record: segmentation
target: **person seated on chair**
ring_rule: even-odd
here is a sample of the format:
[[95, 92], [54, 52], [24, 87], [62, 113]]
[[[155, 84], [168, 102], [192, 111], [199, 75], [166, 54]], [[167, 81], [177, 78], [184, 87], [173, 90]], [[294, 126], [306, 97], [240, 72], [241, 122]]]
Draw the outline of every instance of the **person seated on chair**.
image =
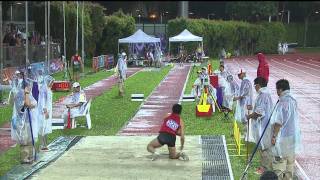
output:
[[74, 82], [73, 85], [73, 90], [74, 90], [71, 97], [71, 103], [67, 104], [66, 106], [67, 108], [63, 114], [64, 124], [66, 128], [67, 125], [68, 115], [68, 111], [70, 108], [70, 117], [72, 118], [82, 113], [85, 107], [84, 108], [84, 104], [88, 101], [86, 101], [86, 96], [83, 90], [82, 91], [80, 85], [78, 82]]

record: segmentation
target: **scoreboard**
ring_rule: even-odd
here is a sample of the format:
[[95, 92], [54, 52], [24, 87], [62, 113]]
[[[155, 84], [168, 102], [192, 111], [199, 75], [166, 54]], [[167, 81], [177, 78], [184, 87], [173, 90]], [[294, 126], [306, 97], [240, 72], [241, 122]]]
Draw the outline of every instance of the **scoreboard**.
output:
[[54, 81], [52, 88], [53, 91], [70, 91], [71, 89], [71, 85], [70, 81]]

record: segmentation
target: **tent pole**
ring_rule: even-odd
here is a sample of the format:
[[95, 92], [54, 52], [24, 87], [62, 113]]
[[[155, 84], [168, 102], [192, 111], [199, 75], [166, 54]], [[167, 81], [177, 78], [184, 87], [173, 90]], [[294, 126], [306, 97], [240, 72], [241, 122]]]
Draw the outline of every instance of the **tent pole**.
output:
[[170, 40], [169, 42], [169, 48], [168, 53], [170, 58]]

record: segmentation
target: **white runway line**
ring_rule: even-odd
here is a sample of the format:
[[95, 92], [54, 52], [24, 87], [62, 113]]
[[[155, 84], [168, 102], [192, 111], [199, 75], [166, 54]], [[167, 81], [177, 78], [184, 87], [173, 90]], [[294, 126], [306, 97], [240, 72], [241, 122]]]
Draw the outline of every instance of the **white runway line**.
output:
[[313, 74], [308, 73], [294, 67], [286, 65], [287, 64], [280, 63], [272, 59], [270, 59], [270, 61], [274, 61], [274, 62], [282, 65], [290, 68], [293, 69], [297, 70], [303, 73], [314, 77], [320, 79], [320, 77], [317, 76]]
[[314, 66], [320, 67], [320, 65], [318, 65], [306, 62], [299, 59], [296, 60], [296, 61], [307, 64]]
[[[313, 69], [311, 70], [319, 71], [320, 74], [320, 69], [317, 69], [304, 65], [294, 62], [291, 60], [284, 59], [285, 62], [287, 62], [295, 64], [299, 66], [302, 66], [304, 68]], [[301, 60], [300, 62], [302, 62]]]
[[[299, 89], [303, 89], [301, 88], [292, 88], [292, 89], [300, 92], [304, 95], [306, 96], [304, 97], [308, 97], [314, 101], [318, 103], [320, 103], [320, 101], [318, 101], [318, 100], [311, 97], [310, 97], [302, 91]], [[287, 74], [289, 74], [289, 75], [294, 77], [295, 78], [299, 77], [297, 76], [292, 74], [282, 69], [275, 66], [269, 64], [270, 67], [273, 67], [280, 70], [281, 71], [282, 71]], [[293, 80], [291, 83], [295, 85], [295, 86], [295, 87], [299, 87], [301, 86], [296, 86]], [[273, 77], [277, 77], [275, 75], [270, 73], [270, 75], [275, 76]], [[252, 64], [253, 64], [253, 63], [247, 60], [246, 61], [248, 62]], [[303, 79], [304, 81], [306, 80], [304, 79]]]

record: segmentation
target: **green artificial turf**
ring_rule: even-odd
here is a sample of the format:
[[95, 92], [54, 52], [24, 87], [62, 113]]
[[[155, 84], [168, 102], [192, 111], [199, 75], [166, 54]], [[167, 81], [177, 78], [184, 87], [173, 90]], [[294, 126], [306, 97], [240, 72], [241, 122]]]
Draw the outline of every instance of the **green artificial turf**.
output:
[[[118, 96], [118, 87], [116, 86], [109, 90], [105, 92], [100, 96], [93, 99], [90, 112], [91, 116], [92, 125], [92, 129], [88, 130], [89, 129], [80, 127], [75, 129], [65, 130], [54, 130], [53, 133], [48, 135], [48, 141], [50, 142], [62, 135], [64, 136], [73, 135], [89, 136], [90, 135], [115, 135], [135, 114], [140, 106], [141, 102], [131, 102], [131, 93], [144, 93], [146, 98], [155, 88], [168, 73], [172, 67], [166, 67], [161, 69], [161, 71], [148, 71], [140, 72], [133, 76], [127, 79], [125, 83], [125, 96], [123, 97]], [[5, 165], [0, 167], [0, 176], [4, 175], [8, 171], [15, 165], [19, 164], [19, 146], [10, 149], [4, 153], [0, 155], [0, 163]], [[85, 125], [85, 118], [80, 118], [77, 122], [81, 125]]]
[[[196, 111], [196, 102], [183, 102], [182, 105], [183, 106], [182, 119], [184, 120], [186, 128], [186, 135], [225, 135], [228, 146], [228, 152], [230, 156], [230, 159], [234, 177], [234, 178], [239, 180], [246, 166], [247, 159], [246, 154], [247, 150], [245, 144], [241, 148], [241, 156], [237, 156], [235, 144], [233, 137], [233, 114], [229, 114], [230, 120], [226, 120], [223, 113], [219, 113], [217, 109], [215, 113], [210, 117], [196, 117], [195, 113]], [[194, 70], [191, 70], [184, 94], [190, 94], [193, 84], [197, 77], [196, 70], [201, 70], [201, 67], [206, 65], [202, 63], [202, 65], [198, 67], [196, 66]], [[248, 179], [257, 179], [260, 177], [254, 173], [259, 164], [258, 158], [258, 154], [256, 154], [252, 165], [249, 171], [248, 175]], [[209, 62], [211, 63], [213, 71], [218, 69], [219, 65], [219, 60], [215, 59], [211, 59]], [[254, 144], [249, 144], [249, 152], [251, 153], [252, 149], [254, 148]], [[244, 127], [240, 124], [240, 129], [241, 131]]]

